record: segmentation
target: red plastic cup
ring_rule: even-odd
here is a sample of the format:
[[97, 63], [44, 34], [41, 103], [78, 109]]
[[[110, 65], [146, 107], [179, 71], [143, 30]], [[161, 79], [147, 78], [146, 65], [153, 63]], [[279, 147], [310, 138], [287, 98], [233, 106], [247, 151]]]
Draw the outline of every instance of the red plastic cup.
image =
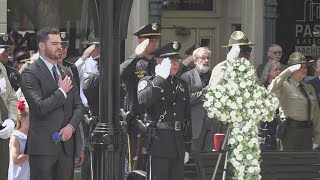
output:
[[218, 134], [214, 134], [214, 145], [215, 151], [218, 151], [216, 152], [220, 151], [221, 143], [222, 145], [225, 135], [226, 134], [220, 134], [216, 133]]

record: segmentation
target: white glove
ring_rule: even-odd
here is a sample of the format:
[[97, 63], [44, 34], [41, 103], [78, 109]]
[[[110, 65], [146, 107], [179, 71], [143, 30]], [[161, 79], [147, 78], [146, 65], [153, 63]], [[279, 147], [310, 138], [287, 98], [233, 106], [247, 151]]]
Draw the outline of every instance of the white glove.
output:
[[319, 147], [319, 145], [317, 144], [313, 144], [313, 149], [315, 149]]
[[231, 49], [227, 55], [227, 60], [235, 59], [239, 57], [240, 49], [239, 45], [233, 45]]
[[4, 129], [0, 130], [0, 138], [2, 139], [6, 139], [10, 138], [11, 135], [15, 127], [15, 125], [14, 121], [10, 119], [6, 119], [2, 124], [3, 127], [5, 127]]
[[2, 54], [5, 50], [5, 48], [0, 48], [0, 54]]
[[301, 65], [302, 64], [297, 64], [293, 65], [287, 68], [292, 72], [292, 73], [300, 69]]
[[165, 79], [167, 79], [169, 77], [170, 73], [171, 66], [171, 62], [169, 58], [164, 58], [162, 62], [155, 67], [155, 74], [164, 78]]
[[2, 94], [6, 92], [6, 80], [4, 77], [0, 79], [0, 94]]
[[185, 152], [184, 160], [184, 164], [186, 164], [189, 160], [189, 153], [187, 152]]
[[138, 45], [135, 50], [135, 54], [139, 56], [143, 56], [144, 53], [146, 48], [149, 43], [149, 39], [146, 39]]

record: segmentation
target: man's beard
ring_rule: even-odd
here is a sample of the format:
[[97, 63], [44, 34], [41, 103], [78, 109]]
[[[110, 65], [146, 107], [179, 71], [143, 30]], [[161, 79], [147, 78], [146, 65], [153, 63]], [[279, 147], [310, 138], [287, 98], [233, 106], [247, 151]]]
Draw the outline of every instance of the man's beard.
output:
[[198, 64], [196, 66], [197, 70], [201, 73], [207, 73], [209, 71], [210, 67], [208, 65]]
[[46, 57], [50, 58], [52, 60], [56, 60], [61, 59], [62, 55], [61, 49], [60, 52], [56, 52], [60, 50], [53, 51], [47, 50], [45, 50], [45, 53]]

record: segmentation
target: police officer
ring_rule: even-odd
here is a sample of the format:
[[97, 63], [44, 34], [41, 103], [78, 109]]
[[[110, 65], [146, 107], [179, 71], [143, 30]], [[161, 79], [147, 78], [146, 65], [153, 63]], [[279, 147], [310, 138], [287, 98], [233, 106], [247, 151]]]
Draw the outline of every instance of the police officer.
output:
[[137, 86], [140, 79], [146, 76], [154, 75], [154, 70], [156, 63], [151, 53], [159, 47], [159, 39], [161, 35], [160, 31], [160, 27], [157, 23], [153, 23], [144, 26], [134, 33], [133, 35], [137, 36], [140, 44], [137, 46], [135, 54], [130, 57], [120, 65], [120, 78], [124, 86], [126, 93], [124, 104], [124, 111], [130, 111], [131, 113], [129, 117], [133, 117], [127, 120], [129, 125], [128, 130], [130, 142], [130, 157], [129, 162], [133, 163], [132, 159], [136, 159], [137, 137], [139, 133], [138, 127], [136, 127], [135, 122], [136, 119], [143, 119], [145, 110], [143, 106], [138, 104], [137, 95]]
[[[188, 158], [188, 151], [186, 153], [185, 140], [190, 141], [191, 137], [190, 125], [186, 128], [191, 122], [188, 85], [185, 81], [176, 76], [179, 69], [179, 60], [180, 62], [179, 50], [181, 46], [179, 42], [175, 41], [165, 45], [157, 50], [159, 57], [165, 59], [157, 59], [158, 64], [155, 68], [155, 76], [147, 76], [141, 79], [138, 85], [138, 97], [139, 103], [145, 105], [148, 118], [151, 122], [151, 126], [153, 130], [151, 141], [150, 140], [148, 150], [149, 158], [148, 175], [149, 179], [184, 180], [184, 157], [186, 162]], [[187, 150], [190, 151], [190, 144], [189, 142]]]
[[11, 54], [13, 42], [12, 38], [6, 33], [0, 33], [0, 47], [3, 48], [4, 48], [4, 50], [0, 55], [0, 62], [5, 66], [7, 73], [7, 75], [11, 84], [12, 88], [16, 91], [19, 89], [20, 85], [20, 78], [21, 80], [20, 74], [16, 69], [11, 66], [13, 66], [12, 61], [8, 61]]
[[62, 51], [62, 55], [61, 59], [58, 60], [58, 63], [66, 67], [71, 70], [72, 73], [76, 84], [80, 90], [80, 84], [79, 75], [77, 67], [74, 63], [72, 63], [67, 60], [67, 56], [69, 45], [69, 36], [67, 32], [60, 32], [61, 42]]
[[281, 140], [283, 145], [283, 150], [288, 151], [309, 151], [311, 150], [320, 144], [320, 114], [315, 89], [309, 84], [304, 83], [303, 80], [307, 74], [307, 66], [312, 65], [312, 63], [307, 60], [305, 56], [298, 52], [295, 52], [290, 55], [288, 62], [289, 67], [279, 74], [271, 83], [268, 88], [275, 93], [279, 100], [281, 108], [286, 118], [285, 122], [286, 128], [285, 126], [284, 136]]
[[[10, 83], [8, 78], [6, 69], [2, 63], [0, 63], [0, 125], [0, 160], [0, 180], [7, 180], [7, 176], [9, 163], [9, 139], [15, 126], [15, 122], [17, 115], [17, 98], [15, 93]], [[1, 45], [0, 46], [0, 54], [7, 53], [7, 46]], [[3, 40], [1, 44], [3, 44], [4, 39], [2, 35], [1, 39]]]

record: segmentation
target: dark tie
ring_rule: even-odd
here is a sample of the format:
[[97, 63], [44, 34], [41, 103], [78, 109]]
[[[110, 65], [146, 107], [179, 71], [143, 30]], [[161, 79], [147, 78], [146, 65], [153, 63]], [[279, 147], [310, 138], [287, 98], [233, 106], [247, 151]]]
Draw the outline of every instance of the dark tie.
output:
[[56, 66], [54, 65], [52, 68], [52, 72], [55, 80], [56, 82], [57, 83], [58, 83], [59, 77], [58, 75]]
[[305, 85], [301, 84], [298, 86], [300, 90], [305, 97], [307, 101], [308, 109], [308, 117], [307, 115], [308, 118], [308, 122], [310, 120], [311, 108], [311, 102], [310, 98], [308, 94], [304, 88], [304, 86]]

